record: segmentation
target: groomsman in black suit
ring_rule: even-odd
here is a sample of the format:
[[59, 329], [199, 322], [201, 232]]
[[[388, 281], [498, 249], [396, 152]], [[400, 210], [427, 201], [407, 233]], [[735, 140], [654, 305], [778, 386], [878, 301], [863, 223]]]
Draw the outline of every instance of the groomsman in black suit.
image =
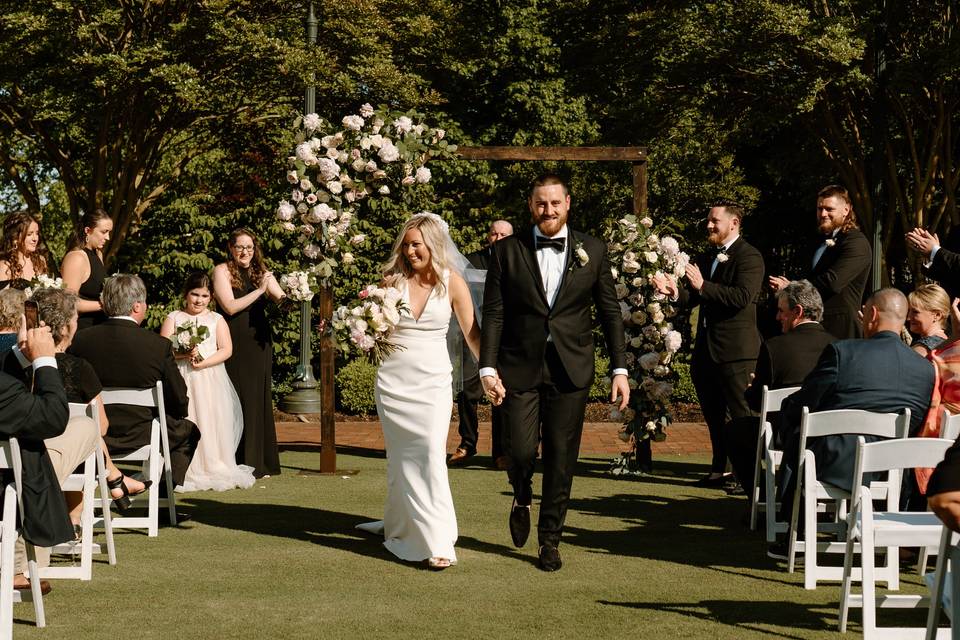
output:
[[[817, 198], [817, 220], [820, 239], [814, 250], [810, 259], [811, 270], [807, 278], [820, 292], [824, 306], [823, 327], [838, 339], [856, 338], [862, 335], [858, 316], [872, 262], [872, 251], [866, 236], [858, 229], [850, 198], [846, 189], [838, 185], [828, 185], [819, 192]], [[784, 276], [770, 276], [769, 283], [774, 290], [779, 290], [790, 281]]]
[[[783, 333], [763, 343], [758, 356], [755, 375], [745, 393], [746, 400], [752, 411], [760, 412], [764, 384], [771, 389], [799, 386], [816, 365], [824, 349], [836, 339], [822, 327], [823, 304], [819, 293], [809, 281], [802, 280], [790, 283], [777, 293], [777, 318]], [[748, 487], [753, 478], [755, 447], [760, 428], [759, 417], [751, 416], [732, 423], [726, 434], [727, 439], [725, 445], [735, 473], [742, 486]], [[772, 424], [776, 424], [774, 415], [767, 415]]]
[[757, 298], [763, 283], [764, 266], [762, 257], [758, 250], [740, 237], [743, 207], [731, 202], [721, 202], [711, 207], [707, 219], [708, 240], [714, 249], [700, 255], [686, 267], [686, 287], [679, 288], [676, 282], [665, 276], [654, 281], [660, 292], [677, 299], [686, 306], [699, 306], [699, 318], [691, 368], [691, 375], [709, 431], [713, 453], [710, 473], [696, 482], [698, 486], [721, 487], [726, 480], [725, 470], [728, 456], [724, 444], [724, 433], [728, 422], [753, 415], [744, 394], [755, 367], [761, 341], [756, 322]]
[[[68, 351], [87, 360], [93, 367], [104, 387], [149, 388], [162, 381], [174, 486], [182, 484], [200, 436], [197, 426], [185, 418], [188, 412], [188, 399], [186, 385], [176, 365], [171, 342], [155, 333], [141, 328], [147, 309], [145, 285], [137, 275], [118, 274], [106, 279], [101, 297], [103, 308], [109, 319], [102, 323], [79, 331]], [[154, 414], [150, 408], [121, 405], [106, 406], [109, 427], [104, 439], [110, 452], [121, 454], [134, 451], [149, 443]]]
[[580, 444], [585, 407], [594, 372], [594, 352], [592, 308], [596, 308], [612, 364], [611, 402], [619, 398], [622, 409], [629, 401], [623, 323], [604, 242], [568, 227], [567, 223], [571, 200], [567, 185], [556, 175], [544, 175], [534, 180], [528, 202], [534, 228], [494, 243], [485, 286], [479, 374], [485, 391], [495, 404], [502, 402], [505, 448], [510, 459], [508, 473], [515, 494], [509, 520], [512, 539], [517, 548], [525, 544], [530, 528], [530, 506], [533, 498], [532, 481], [538, 443], [542, 432], [543, 477], [541, 502], [538, 525], [539, 567], [546, 571], [560, 570], [562, 563], [558, 550]]
[[[478, 402], [484, 395], [475, 360], [464, 344], [462, 356], [463, 378], [463, 387], [457, 397], [459, 421], [458, 430], [461, 439], [459, 445], [447, 462], [451, 466], [461, 464], [476, 454], [479, 429], [477, 412]], [[513, 234], [513, 228], [510, 222], [503, 220], [496, 220], [490, 226], [487, 237], [487, 246], [466, 256], [474, 268], [487, 271], [494, 243]], [[507, 470], [509, 460], [504, 456], [501, 443], [502, 433], [502, 417], [500, 407], [493, 406], [491, 412], [491, 426], [492, 456], [497, 467], [502, 470]]]
[[[781, 492], [781, 518], [790, 519], [796, 480], [795, 470], [799, 454], [799, 433], [803, 406], [812, 412], [843, 409], [856, 409], [884, 413], [901, 413], [905, 407], [911, 410], [910, 435], [916, 435], [928, 412], [935, 379], [935, 366], [902, 343], [900, 332], [906, 319], [908, 303], [902, 292], [892, 288], [876, 291], [863, 306], [862, 328], [865, 339], [840, 340], [826, 347], [815, 369], [807, 377], [799, 390], [782, 403], [778, 437], [784, 444], [783, 462], [780, 468], [778, 482]], [[816, 456], [816, 475], [819, 480], [849, 490], [854, 468], [858, 435], [839, 435], [813, 439], [806, 445]], [[785, 558], [785, 545], [775, 544], [767, 553], [772, 557]], [[874, 436], [864, 436], [868, 442], [876, 440]]]

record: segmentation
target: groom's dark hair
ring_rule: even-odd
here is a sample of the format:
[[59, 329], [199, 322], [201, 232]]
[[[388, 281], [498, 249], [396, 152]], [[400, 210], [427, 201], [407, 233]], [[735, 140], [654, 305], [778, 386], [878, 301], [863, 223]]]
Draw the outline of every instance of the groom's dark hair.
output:
[[538, 187], [555, 185], [558, 184], [562, 186], [564, 191], [564, 196], [569, 196], [570, 192], [569, 188], [565, 180], [559, 175], [552, 173], [546, 173], [540, 175], [532, 181], [528, 195], [532, 195], [533, 191]]

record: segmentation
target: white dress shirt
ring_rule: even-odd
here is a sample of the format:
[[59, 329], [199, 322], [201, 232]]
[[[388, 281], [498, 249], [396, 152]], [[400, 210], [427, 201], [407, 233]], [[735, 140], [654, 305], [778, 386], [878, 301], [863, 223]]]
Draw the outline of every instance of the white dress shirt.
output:
[[839, 232], [839, 229], [835, 229], [829, 238], [825, 239], [821, 244], [816, 250], [814, 254], [812, 264], [812, 268], [816, 268], [818, 263], [828, 246], [827, 244], [828, 240], [834, 240]]

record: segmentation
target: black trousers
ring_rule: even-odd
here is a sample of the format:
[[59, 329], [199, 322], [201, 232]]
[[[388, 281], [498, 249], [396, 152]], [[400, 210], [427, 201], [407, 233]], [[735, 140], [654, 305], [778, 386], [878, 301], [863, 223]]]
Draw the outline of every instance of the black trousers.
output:
[[[463, 388], [457, 397], [457, 403], [459, 418], [458, 430], [460, 438], [459, 447], [466, 449], [470, 452], [476, 453], [479, 431], [479, 427], [477, 411], [479, 401], [484, 395], [479, 375], [476, 374], [463, 380]], [[501, 407], [492, 407], [491, 416], [491, 423], [492, 457], [495, 459], [503, 455], [502, 439], [503, 423]]]
[[508, 475], [517, 504], [530, 505], [533, 496], [532, 485], [538, 442], [542, 441], [543, 476], [538, 526], [538, 543], [559, 544], [568, 504], [582, 434], [584, 414], [589, 388], [576, 388], [569, 378], [552, 343], [548, 343], [544, 361], [542, 381], [536, 388], [523, 391], [508, 391], [502, 407], [505, 447], [510, 460]]
[[710, 435], [712, 451], [711, 473], [724, 473], [728, 457], [724, 439], [724, 433], [729, 421], [755, 415], [748, 405], [744, 393], [749, 382], [749, 376], [755, 371], [756, 359], [718, 363], [713, 361], [706, 346], [698, 342], [691, 366], [691, 376]]

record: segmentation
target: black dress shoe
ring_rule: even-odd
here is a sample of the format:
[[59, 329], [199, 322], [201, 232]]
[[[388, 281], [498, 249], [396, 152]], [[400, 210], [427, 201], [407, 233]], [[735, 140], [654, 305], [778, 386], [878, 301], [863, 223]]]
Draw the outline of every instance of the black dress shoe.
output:
[[712, 477], [707, 475], [694, 482], [692, 486], [706, 488], [720, 488], [724, 487], [728, 479], [727, 476]]
[[551, 572], [559, 570], [562, 566], [562, 560], [558, 548], [552, 544], [546, 543], [539, 548], [539, 561], [538, 565], [540, 569], [547, 572]]
[[515, 546], [519, 548], [524, 546], [528, 538], [530, 530], [530, 505], [517, 505], [514, 500], [509, 519], [509, 527], [512, 540]]
[[[159, 513], [158, 519], [161, 524], [170, 525], [170, 519], [168, 510], [164, 508]], [[181, 524], [192, 519], [192, 514], [181, 512], [176, 512], [177, 525]]]

